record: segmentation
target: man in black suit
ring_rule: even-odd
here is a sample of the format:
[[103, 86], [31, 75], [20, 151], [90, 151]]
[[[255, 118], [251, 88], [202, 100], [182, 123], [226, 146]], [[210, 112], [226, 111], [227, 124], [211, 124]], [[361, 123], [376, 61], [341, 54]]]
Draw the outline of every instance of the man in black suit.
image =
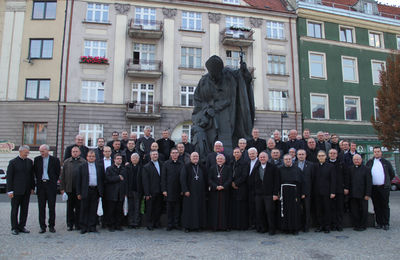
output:
[[53, 233], [55, 232], [55, 218], [56, 214], [55, 211], [57, 191], [57, 182], [59, 178], [60, 174], [60, 162], [58, 158], [49, 155], [49, 146], [45, 144], [42, 144], [39, 149], [41, 155], [34, 158], [34, 171], [36, 183], [37, 191], [38, 202], [39, 212], [39, 219], [40, 229], [39, 233], [46, 233], [46, 226], [45, 222], [46, 216], [46, 203], [47, 201], [49, 212], [49, 219], [48, 221], [49, 231]]
[[122, 165], [122, 156], [119, 154], [115, 154], [114, 159], [114, 164], [107, 168], [105, 175], [104, 189], [106, 202], [109, 228], [110, 233], [116, 230], [121, 231], [123, 230], [121, 226], [122, 222], [122, 215], [124, 199], [127, 194], [126, 192], [127, 188], [126, 180], [127, 180], [126, 170], [124, 165]]
[[182, 143], [183, 143], [185, 147], [185, 152], [189, 154], [190, 154], [195, 151], [195, 149], [194, 145], [190, 143], [188, 139], [189, 139], [187, 133], [182, 133], [181, 137]]
[[159, 149], [158, 148], [159, 153], [163, 154], [166, 161], [167, 160], [168, 160], [170, 155], [170, 151], [174, 146], [175, 148], [175, 142], [170, 139], [169, 136], [169, 132], [168, 130], [164, 130], [162, 133], [162, 138], [158, 139], [157, 142]]
[[121, 141], [119, 140], [114, 140], [112, 146], [112, 152], [111, 157], [114, 158], [116, 154], [120, 154], [122, 157], [122, 165], [125, 165], [126, 161], [126, 157], [125, 152], [121, 146]]
[[256, 227], [256, 215], [255, 194], [255, 189], [254, 185], [255, 183], [254, 179], [256, 166], [259, 164], [258, 157], [257, 158], [258, 154], [256, 147], [252, 147], [248, 149], [249, 160], [248, 165], [249, 170], [248, 177], [248, 201], [249, 219], [249, 223], [250, 229], [255, 229]]
[[286, 142], [283, 141], [282, 138], [280, 131], [276, 130], [275, 130], [273, 134], [276, 145], [275, 148], [280, 149], [278, 150], [282, 151], [282, 154], [286, 154], [288, 152], [288, 148]]
[[206, 166], [208, 170], [211, 167], [216, 165], [216, 156], [219, 154], [223, 154], [226, 160], [227, 161], [225, 162], [228, 166], [230, 163], [230, 155], [225, 153], [223, 150], [224, 150], [223, 143], [220, 141], [216, 141], [214, 145], [214, 151], [209, 153], [207, 156], [206, 161]]
[[296, 129], [291, 129], [289, 132], [289, 139], [286, 143], [288, 150], [290, 150], [290, 148], [295, 148], [296, 150], [296, 151], [300, 149], [304, 149], [303, 142], [302, 142], [299, 140], [297, 140], [297, 133], [298, 133]]
[[151, 151], [150, 154], [151, 161], [146, 164], [143, 168], [143, 174], [142, 178], [144, 195], [146, 200], [146, 209], [147, 229], [152, 230], [159, 226], [163, 197], [162, 199], [161, 186], [161, 173], [163, 165], [158, 159], [158, 151]]
[[248, 140], [247, 143], [247, 149], [252, 148], [250, 147], [254, 147], [256, 148], [258, 153], [262, 152], [262, 151], [266, 150], [266, 140], [261, 138], [259, 138], [259, 130], [256, 128], [255, 127], [252, 131], [252, 139]]
[[79, 135], [76, 135], [75, 140], [75, 144], [73, 144], [69, 146], [65, 149], [64, 157], [63, 161], [64, 161], [72, 156], [71, 153], [71, 151], [74, 146], [78, 146], [80, 150], [80, 155], [82, 158], [86, 158], [87, 153], [89, 149], [84, 144], [84, 140], [83, 136]]
[[161, 175], [161, 186], [163, 194], [167, 201], [167, 206], [168, 224], [167, 231], [173, 230], [173, 228], [177, 229], [180, 224], [180, 207], [182, 199], [181, 197], [180, 174], [182, 168], [184, 163], [178, 159], [179, 154], [177, 148], [172, 148], [170, 154], [170, 159], [165, 162], [162, 168]]
[[[7, 171], [7, 190], [8, 196], [11, 200], [11, 226], [13, 235], [18, 235], [19, 232], [26, 233], [31, 233], [25, 227], [27, 219], [30, 195], [34, 193], [34, 185], [33, 163], [31, 159], [27, 158], [30, 150], [29, 146], [25, 145], [19, 147], [19, 156], [11, 160], [9, 163]], [[20, 213], [18, 222], [18, 210]]]
[[97, 147], [94, 151], [96, 155], [96, 160], [102, 160], [104, 156], [103, 153], [105, 143], [105, 139], [103, 137], [99, 137], [101, 138], [98, 138], [97, 143]]
[[140, 207], [143, 196], [142, 181], [142, 166], [139, 162], [140, 157], [137, 153], [133, 153], [130, 158], [130, 162], [126, 165], [127, 178], [127, 182], [128, 190], [127, 188], [128, 204], [128, 224], [129, 228], [137, 228], [140, 226], [141, 220]]
[[136, 143], [136, 147], [137, 151], [140, 156], [140, 160], [144, 166], [143, 158], [144, 159], [145, 159], [145, 155], [148, 155], [151, 149], [150, 149], [152, 144], [155, 142], [154, 138], [151, 137], [151, 133], [152, 129], [150, 126], [146, 126], [144, 129], [144, 136], [139, 138]]
[[112, 138], [111, 140], [107, 142], [107, 146], [112, 147], [113, 147], [113, 145], [114, 141], [119, 140], [119, 133], [117, 131], [113, 131], [112, 134]]
[[96, 161], [96, 156], [94, 150], [89, 150], [86, 159], [88, 160], [82, 164], [79, 168], [76, 183], [76, 190], [77, 198], [81, 201], [80, 212], [80, 225], [81, 229], [80, 233], [83, 234], [87, 232], [96, 232], [96, 226], [97, 212], [99, 197], [103, 197], [104, 169], [103, 165]]

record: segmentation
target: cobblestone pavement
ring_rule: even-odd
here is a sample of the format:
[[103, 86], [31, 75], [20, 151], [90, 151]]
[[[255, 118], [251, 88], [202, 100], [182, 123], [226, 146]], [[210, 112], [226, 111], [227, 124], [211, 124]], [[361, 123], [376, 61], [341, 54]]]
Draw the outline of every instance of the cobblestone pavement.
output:
[[363, 232], [356, 232], [349, 228], [341, 232], [332, 232], [328, 234], [311, 232], [307, 233], [300, 232], [298, 236], [279, 234], [271, 237], [267, 234], [258, 234], [253, 231], [235, 232], [211, 232], [185, 233], [181, 231], [174, 231], [168, 232], [163, 230], [148, 231], [144, 228], [111, 233], [106, 230], [99, 229], [100, 233], [90, 233], [82, 235], [75, 231], [70, 232], [66, 231], [65, 216], [65, 203], [60, 202], [57, 204], [56, 233], [38, 234], [39, 229], [37, 217], [37, 203], [34, 195], [31, 200], [27, 227], [32, 233], [15, 236], [10, 233], [10, 224], [9, 220], [10, 204], [5, 194], [0, 194], [0, 225], [0, 259], [163, 259], [306, 259], [398, 259], [400, 248], [400, 191], [391, 193], [391, 229], [386, 231], [370, 228]]

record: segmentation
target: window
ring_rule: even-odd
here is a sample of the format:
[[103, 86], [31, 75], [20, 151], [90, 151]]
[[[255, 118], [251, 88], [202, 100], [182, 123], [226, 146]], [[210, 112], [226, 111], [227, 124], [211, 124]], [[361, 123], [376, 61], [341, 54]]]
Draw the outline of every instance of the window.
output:
[[350, 43], [354, 43], [354, 37], [353, 32], [354, 34], [354, 29], [352, 28], [344, 27], [340, 27], [340, 41]]
[[268, 55], [268, 73], [270, 74], [274, 74], [285, 75], [286, 73], [286, 58], [285, 56], [275, 55]]
[[104, 103], [104, 82], [96, 81], [82, 81], [81, 100], [82, 102], [97, 103]]
[[280, 91], [273, 90], [269, 91], [269, 106], [270, 110], [279, 111], [287, 111], [287, 104], [288, 92], [286, 91]]
[[23, 144], [25, 145], [29, 145], [38, 146], [46, 143], [47, 135], [47, 123], [30, 123], [32, 122], [26, 123], [24, 121], [23, 126]]
[[134, 21], [135, 25], [139, 25], [144, 29], [151, 30], [155, 30], [156, 28], [156, 11], [154, 8], [136, 7], [135, 10], [135, 19]]
[[153, 44], [146, 44], [136, 43], [134, 44], [133, 63], [136, 64], [140, 64], [140, 68], [143, 70], [154, 70], [156, 69], [155, 58], [155, 45]]
[[[226, 66], [230, 67], [234, 69], [238, 69], [240, 66], [240, 51], [235, 51], [227, 50], [226, 53]], [[243, 52], [243, 61], [245, 61], [245, 55]]]
[[374, 116], [375, 120], [379, 120], [379, 108], [377, 104], [378, 99], [377, 98], [373, 98], [374, 108]]
[[384, 47], [383, 46], [382, 34], [380, 33], [373, 32], [369, 32], [369, 45], [373, 47], [380, 48]]
[[384, 70], [385, 68], [386, 63], [383, 61], [377, 61], [373, 60], [371, 61], [372, 67], [372, 72], [373, 84], [376, 85], [380, 85], [380, 72], [382, 71], [382, 67]]
[[96, 146], [96, 140], [101, 137], [103, 137], [103, 125], [101, 124], [80, 124], [79, 127], [79, 134], [84, 137], [85, 143], [86, 146], [90, 148], [95, 148]]
[[30, 44], [29, 57], [32, 59], [48, 59], [52, 58], [53, 48], [53, 39], [30, 39]]
[[239, 0], [223, 0], [223, 3], [232, 4], [239, 4], [240, 3]]
[[345, 120], [361, 120], [360, 115], [360, 101], [359, 97], [350, 97], [346, 96], [345, 95], [344, 100]]
[[194, 95], [195, 87], [191, 86], [181, 86], [181, 106], [186, 107], [190, 107], [194, 106]]
[[182, 29], [186, 30], [190, 30], [201, 31], [202, 29], [202, 18], [201, 13], [195, 12], [191, 12], [183, 11], [182, 14]]
[[284, 23], [280, 22], [271, 21], [267, 21], [267, 38], [272, 39], [285, 39], [284, 30]]
[[92, 22], [105, 23], [109, 22], [109, 6], [106, 4], [92, 3], [88, 3], [87, 7], [86, 20], [87, 21]]
[[50, 80], [48, 79], [27, 79], [26, 82], [26, 90], [25, 99], [34, 99], [47, 100], [49, 99], [50, 85]]
[[154, 110], [154, 86], [153, 84], [141, 83], [133, 83], [132, 88], [131, 100], [133, 104], [133, 109], [138, 112], [147, 113], [152, 113]]
[[88, 40], [84, 42], [84, 54], [85, 56], [100, 57], [106, 57], [107, 49], [107, 42], [105, 41], [92, 41]]
[[[131, 133], [136, 133], [138, 138], [145, 136], [144, 135], [144, 128], [147, 126], [143, 125], [131, 125]], [[151, 136], [153, 136], [154, 126], [150, 126], [151, 128]]]
[[307, 36], [317, 38], [323, 38], [323, 27], [322, 23], [314, 22], [307, 21]]
[[400, 50], [400, 36], [397, 36], [397, 49]]
[[357, 58], [351, 57], [343, 57], [342, 55], [342, 67], [343, 81], [346, 82], [352, 82], [357, 83], [358, 81], [358, 67]]
[[310, 78], [315, 78], [326, 79], [326, 65], [325, 59], [326, 61], [325, 53], [321, 53], [309, 52], [309, 62]]
[[190, 68], [201, 68], [201, 58], [202, 52], [201, 48], [194, 48], [186, 47], [182, 47], [181, 50], [181, 67]]
[[182, 127], [182, 133], [180, 134], [186, 133], [188, 136], [188, 140], [192, 140], [191, 131], [192, 125], [187, 124], [183, 124]]
[[363, 8], [364, 12], [367, 14], [373, 14], [373, 4], [371, 3], [364, 3]]
[[34, 1], [33, 6], [32, 20], [33, 19], [55, 19], [56, 17], [56, 8], [57, 4], [56, 2], [46, 1]]
[[232, 27], [243, 28], [244, 26], [244, 18], [238, 17], [227, 16], [226, 19], [226, 32], [227, 34], [231, 34], [233, 38], [239, 38], [244, 36], [244, 32], [240, 30], [233, 30], [229, 29]]
[[316, 119], [329, 119], [329, 110], [328, 99], [328, 95], [324, 94], [311, 94], [310, 98], [311, 114], [311, 118]]

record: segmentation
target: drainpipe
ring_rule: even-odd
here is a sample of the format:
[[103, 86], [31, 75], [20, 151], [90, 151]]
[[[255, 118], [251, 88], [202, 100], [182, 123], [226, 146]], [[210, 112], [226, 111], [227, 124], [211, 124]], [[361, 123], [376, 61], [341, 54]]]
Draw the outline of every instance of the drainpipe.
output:
[[293, 45], [292, 26], [292, 17], [289, 17], [289, 22], [290, 40], [291, 53], [292, 71], [292, 78], [293, 96], [294, 101], [295, 119], [295, 128], [297, 131], [298, 127], [297, 108], [295, 84], [295, 78], [294, 59], [294, 54]]

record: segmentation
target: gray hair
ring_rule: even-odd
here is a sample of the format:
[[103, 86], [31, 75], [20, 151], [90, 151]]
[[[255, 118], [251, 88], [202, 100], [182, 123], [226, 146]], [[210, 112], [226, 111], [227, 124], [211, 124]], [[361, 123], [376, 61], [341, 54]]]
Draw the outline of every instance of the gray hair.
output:
[[19, 150], [20, 152], [26, 150], [30, 151], [30, 147], [27, 145], [23, 145], [19, 147]]
[[42, 147], [46, 150], [50, 150], [50, 149], [49, 145], [45, 144], [43, 144], [39, 147], [39, 151], [41, 147], [42, 149]]
[[149, 155], [150, 153], [150, 155], [154, 153], [157, 153], [158, 155], [158, 151], [152, 150], [154, 151], [150, 151]]
[[139, 154], [137, 153], [133, 153], [131, 156], [131, 158], [135, 157], [139, 158]]
[[249, 154], [250, 152], [254, 152], [254, 150], [257, 154], [258, 153], [257, 149], [254, 147], [252, 147], [248, 149]]
[[225, 156], [223, 154], [219, 154], [216, 156], [216, 160], [218, 157], [223, 157], [224, 159], [225, 160], [226, 160]]
[[244, 138], [240, 138], [238, 142], [239, 142], [243, 141], [241, 142], [245, 141], [243, 142], [247, 143], [247, 140]]
[[289, 151], [295, 150], [293, 151], [296, 152], [296, 149], [293, 147], [288, 150]]
[[151, 131], [152, 130], [151, 126], [145, 126], [144, 130], [150, 130]]
[[221, 144], [219, 145], [223, 146], [223, 143], [220, 141], [216, 141], [214, 144], [214, 146], [218, 144]]

